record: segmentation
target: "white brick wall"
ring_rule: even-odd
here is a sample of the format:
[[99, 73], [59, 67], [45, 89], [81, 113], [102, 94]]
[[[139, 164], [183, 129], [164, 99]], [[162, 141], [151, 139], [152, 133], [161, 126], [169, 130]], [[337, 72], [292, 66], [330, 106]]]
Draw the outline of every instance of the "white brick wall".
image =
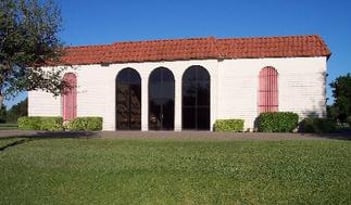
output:
[[279, 111], [289, 111], [298, 113], [301, 119], [311, 113], [315, 113], [319, 116], [325, 116], [325, 84], [324, 75], [326, 71], [326, 57], [304, 58], [281, 58], [249, 59], [226, 60], [221, 63], [219, 69], [218, 97], [219, 100], [216, 118], [236, 118], [245, 119], [245, 128], [253, 128], [254, 121], [258, 114], [257, 106], [258, 102], [257, 90], [259, 85], [258, 80], [259, 71], [264, 67], [269, 66], [273, 66], [278, 72]]
[[[279, 74], [279, 110], [296, 112], [303, 117], [312, 112], [321, 116], [325, 115], [325, 87], [324, 74], [326, 70], [326, 57], [307, 58], [276, 58], [254, 59], [238, 59], [218, 61], [214, 60], [199, 60], [164, 62], [154, 62], [119, 64], [113, 64], [108, 66], [94, 65], [75, 66], [75, 68], [66, 71], [77, 73], [77, 116], [103, 116], [103, 130], [115, 130], [115, 80], [118, 73], [124, 68], [131, 67], [138, 71], [142, 80], [142, 130], [148, 130], [148, 81], [149, 75], [154, 69], [162, 66], [171, 70], [175, 78], [175, 130], [181, 130], [181, 81], [184, 71], [192, 65], [200, 65], [207, 69], [211, 77], [211, 126], [216, 119], [237, 118], [245, 120], [245, 128], [252, 128], [257, 114], [257, 103], [258, 73], [264, 66], [272, 66], [276, 68]], [[56, 116], [62, 114], [61, 97], [53, 98], [51, 94], [32, 90], [29, 94], [29, 116]]]
[[29, 92], [28, 93], [28, 115], [31, 116], [62, 116], [61, 107], [61, 97], [53, 97], [53, 95], [45, 92], [37, 91], [31, 91]]

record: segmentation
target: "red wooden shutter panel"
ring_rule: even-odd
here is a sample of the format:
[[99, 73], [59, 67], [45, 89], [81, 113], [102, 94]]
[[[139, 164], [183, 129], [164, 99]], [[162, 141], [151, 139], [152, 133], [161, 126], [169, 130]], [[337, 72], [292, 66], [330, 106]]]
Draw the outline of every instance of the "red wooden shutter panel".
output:
[[76, 117], [76, 113], [77, 101], [76, 103], [77, 90], [76, 92], [77, 82], [76, 75], [72, 73], [66, 73], [64, 76], [64, 81], [68, 83], [69, 87], [64, 89], [62, 103], [64, 104], [62, 105], [63, 111], [63, 119], [64, 121], [73, 119]]
[[259, 78], [259, 96], [258, 109], [260, 113], [265, 112], [274, 112], [278, 111], [278, 74], [276, 70], [272, 67], [265, 67], [260, 71]]

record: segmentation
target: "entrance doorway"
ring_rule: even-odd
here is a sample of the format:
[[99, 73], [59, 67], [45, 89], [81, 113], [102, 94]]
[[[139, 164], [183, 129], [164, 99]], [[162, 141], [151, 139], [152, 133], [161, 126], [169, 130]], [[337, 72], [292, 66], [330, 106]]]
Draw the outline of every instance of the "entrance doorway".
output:
[[140, 76], [137, 71], [131, 68], [125, 68], [117, 74], [116, 83], [116, 130], [141, 130], [141, 80]]
[[210, 76], [207, 70], [200, 66], [192, 66], [187, 69], [183, 75], [182, 82], [182, 126], [183, 130], [210, 130]]
[[149, 130], [174, 130], [174, 106], [175, 88], [175, 84], [174, 77], [172, 73], [169, 69], [162, 67], [156, 69], [150, 74], [149, 81]]

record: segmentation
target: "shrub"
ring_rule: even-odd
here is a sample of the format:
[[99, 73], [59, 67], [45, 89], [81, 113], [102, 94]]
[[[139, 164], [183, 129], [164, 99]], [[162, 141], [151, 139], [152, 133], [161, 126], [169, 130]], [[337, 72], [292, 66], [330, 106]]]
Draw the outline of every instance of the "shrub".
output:
[[329, 133], [335, 131], [336, 131], [336, 124], [333, 120], [325, 118], [323, 118], [309, 117], [304, 119], [300, 122], [299, 131], [299, 132], [310, 133]]
[[67, 128], [71, 130], [84, 131], [95, 131], [102, 130], [102, 118], [100, 117], [78, 117], [73, 120], [68, 122]]
[[214, 131], [219, 132], [242, 132], [244, 128], [244, 120], [240, 119], [223, 119], [219, 120], [216, 120], [216, 121], [214, 125]]
[[26, 117], [22, 117], [18, 118], [17, 123], [18, 123], [18, 127], [22, 129], [39, 130], [40, 130], [40, 117], [30, 117], [24, 116]]
[[41, 119], [40, 130], [55, 131], [59, 131], [63, 130], [63, 121], [62, 117], [41, 117]]
[[62, 121], [62, 117], [37, 117], [29, 116], [31, 117], [24, 116], [26, 117], [22, 117], [18, 118], [17, 123], [18, 121], [18, 127], [22, 129], [39, 130], [54, 131], [58, 131], [63, 130]]
[[346, 120], [346, 121], [349, 125], [351, 128], [351, 116], [348, 116]]
[[296, 113], [288, 112], [269, 112], [265, 113], [262, 113], [258, 116], [257, 121], [257, 127], [259, 132], [291, 132], [297, 127], [298, 123], [298, 116]]

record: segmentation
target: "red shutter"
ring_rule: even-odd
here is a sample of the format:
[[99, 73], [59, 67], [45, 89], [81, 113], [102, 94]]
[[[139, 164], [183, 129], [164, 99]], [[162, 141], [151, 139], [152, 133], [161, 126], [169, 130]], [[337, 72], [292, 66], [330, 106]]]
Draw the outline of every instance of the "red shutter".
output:
[[64, 121], [74, 119], [76, 116], [76, 109], [77, 105], [76, 100], [77, 93], [76, 89], [77, 85], [77, 80], [75, 74], [71, 73], [66, 73], [64, 76], [64, 81], [68, 83], [69, 87], [64, 89], [62, 103], [63, 103], [62, 108], [63, 106], [63, 119]]
[[259, 78], [259, 96], [258, 109], [260, 113], [263, 112], [274, 112], [278, 111], [278, 74], [276, 70], [272, 67], [265, 67], [260, 71]]

